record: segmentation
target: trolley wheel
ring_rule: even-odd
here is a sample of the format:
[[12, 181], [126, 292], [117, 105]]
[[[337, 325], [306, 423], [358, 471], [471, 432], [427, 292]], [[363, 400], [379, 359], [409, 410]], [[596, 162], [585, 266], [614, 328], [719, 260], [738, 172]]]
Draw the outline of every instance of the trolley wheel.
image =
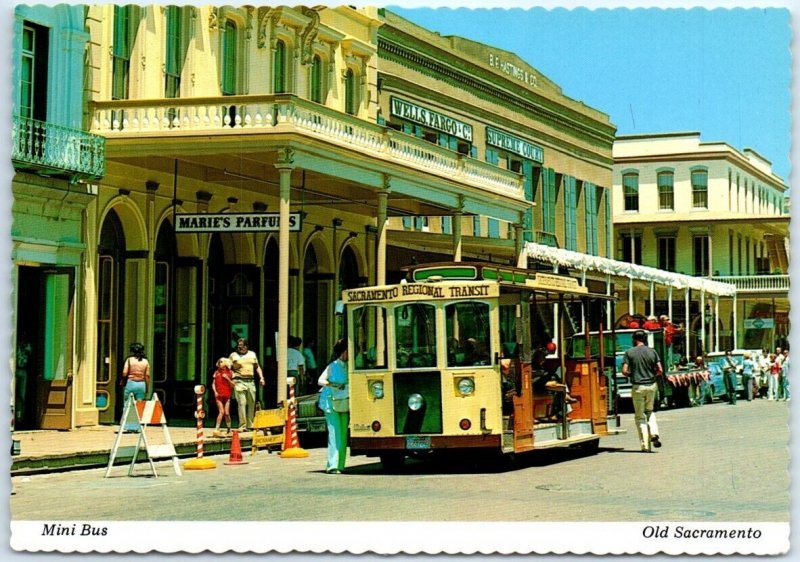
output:
[[379, 456], [382, 467], [384, 471], [393, 472], [399, 471], [404, 467], [405, 461], [405, 455], [401, 453], [389, 453], [387, 454], [383, 454]]

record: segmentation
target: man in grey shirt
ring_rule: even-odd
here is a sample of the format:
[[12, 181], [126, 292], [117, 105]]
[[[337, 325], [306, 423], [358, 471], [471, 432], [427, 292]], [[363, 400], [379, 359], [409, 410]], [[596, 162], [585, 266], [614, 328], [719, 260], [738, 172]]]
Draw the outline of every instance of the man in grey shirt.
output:
[[654, 410], [655, 398], [658, 392], [657, 377], [661, 376], [663, 372], [661, 361], [657, 353], [646, 345], [646, 333], [642, 330], [638, 330], [632, 334], [634, 346], [625, 352], [622, 369], [622, 375], [631, 378], [632, 388], [632, 398], [636, 423], [642, 452], [649, 452], [651, 444], [657, 448], [661, 446], [658, 428]]

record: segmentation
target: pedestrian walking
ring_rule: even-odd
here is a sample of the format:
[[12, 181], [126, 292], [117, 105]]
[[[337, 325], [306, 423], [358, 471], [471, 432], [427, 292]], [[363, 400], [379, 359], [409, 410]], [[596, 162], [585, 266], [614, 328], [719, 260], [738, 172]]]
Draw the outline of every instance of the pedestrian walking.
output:
[[742, 382], [745, 392], [745, 397], [747, 401], [752, 401], [753, 397], [753, 382], [754, 376], [758, 369], [756, 362], [749, 351], [745, 351], [743, 355], [742, 376]]
[[764, 348], [758, 360], [759, 370], [760, 368], [761, 379], [759, 383], [759, 396], [764, 399], [769, 398], [769, 381], [771, 377], [770, 371], [771, 371], [770, 355], [766, 348]]
[[662, 446], [654, 409], [655, 398], [658, 391], [657, 378], [663, 375], [663, 367], [657, 352], [646, 345], [646, 333], [642, 330], [637, 330], [632, 335], [634, 346], [626, 351], [623, 358], [622, 375], [631, 378], [632, 388], [632, 398], [634, 409], [635, 421], [640, 441], [641, 451], [650, 452], [650, 445], [658, 448]]
[[339, 474], [344, 470], [346, 458], [347, 435], [349, 420], [349, 396], [347, 363], [348, 359], [347, 341], [341, 338], [334, 346], [333, 350], [336, 357], [326, 368], [320, 376], [318, 382], [321, 387], [319, 405], [325, 416], [328, 434], [326, 473], [331, 474]]
[[215, 437], [223, 437], [220, 430], [223, 417], [227, 427], [227, 434], [230, 434], [232, 426], [230, 412], [230, 402], [234, 384], [233, 382], [232, 361], [226, 357], [221, 357], [216, 364], [216, 369], [213, 375], [212, 386], [218, 413], [216, 420], [215, 428], [212, 435]]
[[238, 422], [240, 431], [247, 431], [252, 427], [254, 414], [256, 393], [254, 378], [257, 373], [262, 387], [265, 383], [263, 373], [256, 355], [249, 347], [247, 339], [239, 338], [237, 342], [237, 350], [230, 354], [230, 358], [232, 362], [233, 371], [234, 393], [236, 398], [239, 418]]
[[[705, 364], [703, 356], [697, 356], [695, 359], [693, 368], [701, 371], [699, 380], [696, 384], [695, 388], [695, 392], [693, 405], [700, 406], [704, 405], [709, 398], [710, 391], [707, 379], [708, 373], [705, 367]], [[713, 395], [711, 398], [713, 401]]]
[[768, 401], [777, 400], [778, 383], [779, 375], [781, 369], [781, 365], [778, 361], [775, 353], [770, 354], [770, 375], [768, 381]]
[[[123, 367], [122, 376], [125, 383], [123, 394], [123, 402], [127, 403], [130, 395], [133, 395], [134, 399], [138, 401], [145, 399], [147, 388], [150, 378], [150, 365], [148, 360], [145, 355], [145, 348], [143, 344], [138, 342], [134, 342], [129, 347], [129, 356], [127, 357]], [[138, 422], [129, 424], [122, 420], [125, 424], [123, 430], [127, 432], [138, 432], [140, 428]]]
[[781, 367], [779, 378], [779, 384], [778, 386], [780, 398], [786, 401], [790, 401], [789, 378], [790, 361], [789, 354], [789, 349], [783, 351], [784, 358]]
[[733, 359], [731, 350], [727, 350], [722, 364], [723, 374], [723, 381], [729, 405], [736, 405], [737, 401], [736, 380], [736, 373], [739, 368]]

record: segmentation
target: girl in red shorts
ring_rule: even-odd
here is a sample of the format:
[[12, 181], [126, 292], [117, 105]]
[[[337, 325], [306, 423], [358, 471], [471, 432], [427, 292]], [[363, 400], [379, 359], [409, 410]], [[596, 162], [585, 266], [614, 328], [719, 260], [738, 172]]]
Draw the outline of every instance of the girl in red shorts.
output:
[[233, 386], [232, 375], [232, 362], [228, 357], [223, 357], [218, 360], [216, 364], [217, 368], [213, 375], [212, 387], [215, 397], [218, 412], [215, 429], [213, 433], [213, 437], [223, 437], [220, 429], [221, 423], [224, 416], [227, 427], [227, 434], [231, 434], [230, 398]]

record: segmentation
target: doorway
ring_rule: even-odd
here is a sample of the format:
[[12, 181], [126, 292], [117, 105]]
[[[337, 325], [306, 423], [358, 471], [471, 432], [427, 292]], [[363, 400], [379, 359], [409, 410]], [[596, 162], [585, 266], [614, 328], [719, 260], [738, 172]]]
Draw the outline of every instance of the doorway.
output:
[[14, 390], [15, 412], [15, 429], [70, 429], [72, 424], [73, 346], [74, 294], [74, 268], [29, 267], [20, 265], [18, 272], [17, 335], [16, 366]]

